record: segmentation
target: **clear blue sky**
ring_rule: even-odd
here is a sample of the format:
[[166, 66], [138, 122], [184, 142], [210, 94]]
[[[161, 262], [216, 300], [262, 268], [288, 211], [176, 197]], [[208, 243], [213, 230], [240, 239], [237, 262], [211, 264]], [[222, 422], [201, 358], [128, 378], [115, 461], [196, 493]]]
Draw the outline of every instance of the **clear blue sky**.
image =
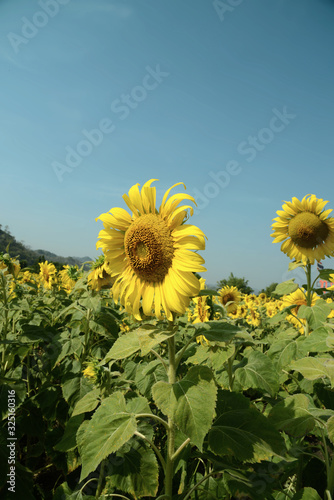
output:
[[[329, 0], [227, 0], [221, 1], [175, 0], [1, 0], [0, 7], [1, 120], [0, 124], [1, 172], [0, 222], [33, 249], [42, 248], [64, 256], [98, 256], [95, 245], [102, 223], [94, 218], [116, 206], [126, 207], [121, 197], [135, 183], [158, 177], [158, 198], [174, 183], [182, 181], [198, 202], [199, 209], [190, 221], [205, 232], [208, 238], [206, 251], [202, 253], [206, 261], [208, 282], [214, 284], [231, 273], [246, 278], [256, 291], [272, 282], [287, 279], [288, 257], [281, 253], [279, 244], [272, 244], [271, 223], [283, 201], [311, 193], [330, 202], [326, 208], [334, 208], [333, 172], [334, 60], [334, 2]], [[324, 265], [333, 267], [329, 258]]]

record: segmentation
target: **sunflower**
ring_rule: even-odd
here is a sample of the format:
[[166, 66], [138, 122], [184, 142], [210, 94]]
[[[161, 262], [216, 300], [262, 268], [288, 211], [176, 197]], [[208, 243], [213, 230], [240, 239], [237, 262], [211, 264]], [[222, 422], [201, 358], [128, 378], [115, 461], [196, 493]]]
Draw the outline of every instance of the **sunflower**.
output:
[[[226, 306], [227, 313], [233, 313], [237, 308], [241, 298], [239, 290], [236, 287], [232, 286], [226, 286], [217, 291], [219, 292], [218, 301], [224, 306]], [[227, 306], [225, 305], [228, 304]]]
[[274, 316], [278, 313], [279, 309], [277, 305], [274, 301], [270, 301], [265, 304], [266, 309], [266, 313], [269, 318], [273, 317]]
[[51, 287], [56, 284], [57, 280], [56, 276], [57, 272], [55, 265], [51, 263], [48, 263], [48, 261], [46, 261], [42, 263], [39, 263], [40, 268], [39, 277], [40, 281], [45, 288], [49, 289], [53, 288]]
[[[207, 302], [207, 296], [200, 296], [192, 299], [194, 304], [194, 312], [192, 316], [192, 323], [206, 322], [210, 320], [210, 313], [211, 309]], [[206, 287], [205, 282], [206, 280], [202, 278], [199, 279], [200, 285], [200, 290], [204, 290]]]
[[20, 264], [18, 261], [12, 258], [7, 254], [2, 254], [1, 252], [0, 257], [0, 270], [4, 270], [4, 275], [10, 274], [15, 278], [17, 278], [19, 274], [21, 269]]
[[92, 289], [98, 291], [102, 289], [110, 288], [113, 284], [115, 280], [110, 274], [110, 270], [105, 259], [105, 255], [100, 255], [91, 266], [91, 271], [88, 275], [87, 280], [91, 288]]
[[210, 307], [207, 303], [207, 296], [202, 296], [194, 298], [193, 297], [194, 306], [195, 304], [194, 310], [193, 323], [205, 322], [209, 321], [210, 317]]
[[[307, 305], [306, 291], [302, 288], [300, 288], [290, 294], [283, 297], [283, 307], [287, 307], [292, 305], [296, 306], [291, 310], [291, 314], [288, 314], [286, 318], [287, 320], [299, 329], [300, 333], [304, 333], [303, 325], [306, 326], [306, 320], [302, 318], [296, 318], [299, 309], [301, 305]], [[311, 296], [311, 307], [315, 305], [316, 301], [320, 299], [320, 298], [317, 294], [313, 292]]]
[[249, 295], [245, 295], [244, 300], [247, 305], [247, 306], [251, 307], [259, 304], [259, 300], [257, 296], [254, 294], [247, 294]]
[[59, 276], [63, 287], [67, 293], [70, 293], [79, 277], [79, 270], [77, 266], [73, 266], [65, 265], [63, 269], [59, 272]]
[[259, 301], [266, 302], [267, 298], [266, 294], [263, 292], [261, 292], [258, 296], [258, 298], [261, 300]]
[[133, 314], [136, 319], [142, 319], [139, 310], [140, 304], [146, 317], [154, 315], [161, 320], [164, 313], [169, 321], [173, 321], [173, 313], [184, 314], [192, 297], [198, 295], [200, 283], [194, 273], [207, 270], [203, 267], [204, 259], [192, 250], [203, 250], [205, 246], [205, 235], [198, 227], [184, 223], [189, 212], [193, 215], [193, 208], [187, 205], [177, 206], [185, 199], [195, 202], [193, 196], [178, 193], [168, 198], [171, 189], [181, 183], [176, 184], [165, 192], [159, 211], [156, 207], [156, 187], [151, 187], [152, 179], [145, 183], [140, 192], [137, 184], [131, 187], [128, 194], [122, 196], [133, 215], [121, 208], [114, 208], [98, 217], [104, 223], [104, 229], [100, 231], [97, 247], [102, 249], [112, 275], [116, 280], [113, 286], [113, 295], [115, 302], [120, 301], [127, 311]]
[[248, 324], [255, 326], [255, 327], [260, 325], [261, 323], [261, 317], [259, 313], [256, 309], [252, 308], [250, 308], [249, 310], [248, 308], [248, 313], [245, 319]]
[[301, 201], [294, 197], [291, 202], [287, 202], [282, 206], [282, 210], [277, 211], [278, 217], [273, 221], [277, 221], [272, 226], [274, 232], [271, 236], [274, 238], [273, 243], [282, 242], [281, 249], [290, 259], [294, 259], [299, 262], [314, 264], [315, 259], [319, 261], [333, 254], [334, 248], [334, 218], [327, 217], [333, 210], [323, 210], [325, 205], [329, 202], [318, 198], [314, 195], [307, 195]]

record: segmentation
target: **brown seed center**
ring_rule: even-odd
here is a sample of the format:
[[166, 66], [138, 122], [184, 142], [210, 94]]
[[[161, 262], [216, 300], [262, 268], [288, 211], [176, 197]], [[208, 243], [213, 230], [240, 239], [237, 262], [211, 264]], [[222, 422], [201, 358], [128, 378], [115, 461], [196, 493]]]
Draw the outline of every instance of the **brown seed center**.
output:
[[298, 214], [289, 221], [288, 232], [291, 239], [295, 244], [303, 248], [313, 248], [323, 243], [326, 239], [329, 233], [328, 225], [315, 214], [310, 212], [303, 212]]
[[146, 281], [153, 282], [162, 282], [172, 264], [174, 252], [173, 241], [170, 230], [164, 220], [155, 214], [146, 214], [134, 220], [134, 221], [126, 232], [125, 237], [125, 252], [130, 265], [134, 272], [141, 278]]

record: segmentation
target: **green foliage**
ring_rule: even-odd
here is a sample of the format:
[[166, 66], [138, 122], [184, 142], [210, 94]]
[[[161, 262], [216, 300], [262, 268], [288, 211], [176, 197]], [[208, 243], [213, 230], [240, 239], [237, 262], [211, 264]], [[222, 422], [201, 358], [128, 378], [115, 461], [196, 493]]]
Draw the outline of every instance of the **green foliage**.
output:
[[[11, 413], [8, 407], [8, 391], [15, 391], [16, 481], [19, 498], [51, 500], [106, 498], [119, 495], [129, 499], [164, 498], [165, 480], [171, 476], [173, 497], [183, 500], [218, 498], [265, 500], [295, 499], [316, 500], [325, 497], [325, 488], [334, 496], [333, 464], [334, 448], [334, 322], [329, 316], [333, 306], [320, 299], [313, 307], [299, 306], [298, 317], [308, 323], [309, 332], [306, 336], [285, 321], [291, 307], [282, 310], [272, 318], [265, 317], [263, 303], [259, 307], [262, 323], [257, 327], [247, 324], [242, 318], [222, 317], [203, 323], [190, 324], [185, 316], [175, 319], [174, 325], [153, 319], [137, 323], [115, 304], [107, 291], [91, 292], [83, 277], [70, 294], [26, 285], [12, 289], [12, 278], [0, 272], [0, 406], [1, 416], [0, 439], [0, 469], [8, 471], [7, 437]], [[296, 284], [291, 280], [274, 288], [281, 295], [295, 290]], [[0, 479], [0, 497], [5, 497], [7, 485], [5, 474]], [[214, 292], [208, 291], [207, 296], [214, 297]]]
[[232, 271], [227, 279], [223, 279], [217, 282], [217, 289], [219, 289], [226, 286], [232, 286], [237, 287], [240, 292], [247, 294], [252, 294], [253, 290], [248, 284], [248, 279], [247, 281], [244, 277], [242, 278], [235, 277]]

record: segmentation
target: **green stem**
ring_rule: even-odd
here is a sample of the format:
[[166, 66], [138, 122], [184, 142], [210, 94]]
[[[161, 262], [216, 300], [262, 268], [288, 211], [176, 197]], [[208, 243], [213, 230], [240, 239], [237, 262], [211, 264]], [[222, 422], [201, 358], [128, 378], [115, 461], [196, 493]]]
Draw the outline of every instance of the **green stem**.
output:
[[172, 458], [173, 458], [174, 461], [177, 457], [185, 447], [189, 444], [190, 440], [190, 438], [187, 438], [180, 446], [175, 452]]
[[[307, 280], [307, 289], [306, 298], [307, 306], [311, 307], [312, 298], [311, 300], [312, 293], [311, 276], [311, 265], [309, 261], [307, 261], [306, 267], [305, 271]], [[309, 336], [309, 324], [307, 318], [306, 320], [305, 332], [305, 336]]]
[[155, 452], [160, 461], [161, 464], [165, 473], [166, 470], [166, 465], [165, 461], [162, 456], [159, 450], [152, 441], [147, 438], [146, 436], [141, 433], [137, 431], [136, 430], [135, 435], [136, 435], [147, 442]]
[[150, 352], [158, 359], [159, 359], [163, 366], [166, 372], [167, 374], [168, 372], [168, 367], [164, 360], [160, 355], [160, 354], [155, 351], [156, 350], [150, 349]]
[[5, 376], [5, 362], [6, 348], [6, 344], [5, 342], [7, 337], [8, 327], [8, 303], [6, 287], [6, 279], [3, 273], [1, 272], [0, 274], [2, 289], [4, 308], [4, 314], [5, 318], [3, 330], [3, 338], [2, 340], [4, 341], [2, 355], [2, 368], [3, 376]]
[[332, 497], [334, 492], [334, 458], [332, 458], [332, 461], [329, 467], [329, 471], [327, 475], [327, 489], [330, 495], [330, 497]]
[[176, 369], [177, 369], [185, 351], [188, 347], [196, 338], [196, 337], [200, 335], [197, 332], [196, 335], [192, 336], [180, 350], [177, 354], [176, 357]]
[[229, 383], [229, 387], [230, 391], [233, 391], [233, 387], [234, 379], [232, 371], [233, 360], [232, 357], [230, 357], [227, 362], [227, 368]]
[[[172, 492], [173, 470], [174, 459], [173, 458], [175, 450], [175, 425], [171, 417], [168, 417], [168, 425], [169, 429], [167, 432], [167, 451], [166, 462], [165, 485], [165, 495], [171, 500], [172, 500]], [[174, 384], [176, 380], [176, 371], [175, 348], [175, 341], [174, 336], [168, 339], [168, 350], [169, 358], [168, 379], [170, 385]]]
[[201, 484], [205, 481], [212, 476], [216, 474], [220, 474], [224, 472], [224, 470], [220, 470], [222, 471], [214, 471], [204, 476], [200, 481], [196, 483], [186, 495], [183, 500], [187, 500], [191, 495], [198, 487]]
[[106, 460], [102, 460], [101, 466], [100, 467], [100, 471], [99, 475], [97, 488], [95, 498], [99, 498], [101, 494], [103, 485], [104, 473], [105, 466], [106, 462]]
[[85, 360], [87, 356], [88, 352], [89, 334], [89, 322], [91, 313], [91, 309], [89, 308], [87, 309], [86, 320], [85, 331], [84, 344], [84, 348], [81, 362], [83, 363]]
[[307, 286], [307, 306], [311, 306], [311, 294], [312, 290], [311, 281], [311, 265], [309, 261], [308, 261], [306, 266], [306, 270]]
[[169, 428], [168, 423], [164, 420], [156, 415], [149, 413], [143, 413], [139, 414], [136, 414], [136, 418], [149, 418], [154, 419], [158, 422], [165, 426], [165, 427], [168, 432]]

